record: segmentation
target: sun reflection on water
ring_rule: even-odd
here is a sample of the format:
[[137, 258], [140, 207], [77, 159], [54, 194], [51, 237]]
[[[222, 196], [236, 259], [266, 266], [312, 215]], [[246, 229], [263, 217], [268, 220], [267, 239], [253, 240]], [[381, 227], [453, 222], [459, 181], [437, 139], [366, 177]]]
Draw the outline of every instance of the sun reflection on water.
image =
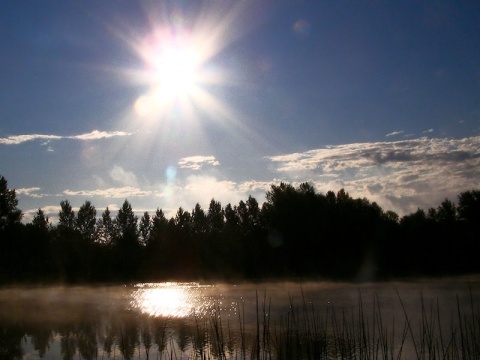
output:
[[203, 291], [210, 286], [204, 285], [200, 285], [197, 283], [183, 283], [169, 282], [167, 283], [144, 283], [135, 285], [135, 289], [131, 295], [132, 299], [130, 302], [131, 307], [145, 314], [157, 317], [186, 317], [194, 314], [198, 316], [203, 316], [214, 307], [214, 302], [211, 297], [205, 295]]

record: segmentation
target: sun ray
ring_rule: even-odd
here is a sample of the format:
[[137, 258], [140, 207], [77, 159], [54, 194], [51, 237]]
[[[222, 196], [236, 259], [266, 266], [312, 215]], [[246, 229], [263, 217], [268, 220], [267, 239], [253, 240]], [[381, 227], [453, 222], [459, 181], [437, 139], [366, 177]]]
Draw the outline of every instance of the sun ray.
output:
[[158, 157], [162, 154], [174, 154], [177, 149], [184, 151], [193, 147], [199, 151], [214, 147], [212, 136], [217, 136], [208, 123], [212, 123], [236, 144], [264, 143], [262, 136], [249, 129], [244, 112], [235, 106], [230, 95], [232, 89], [245, 87], [244, 77], [238, 73], [239, 69], [225, 63], [228, 58], [227, 50], [240, 38], [259, 24], [248, 11], [253, 2], [249, 0], [240, 2], [228, 1], [220, 3], [197, 3], [191, 8], [185, 8], [185, 4], [158, 2], [142, 3], [145, 20], [143, 24], [129, 22], [122, 19], [108, 23], [102, 19], [112, 35], [131, 53], [107, 70], [126, 83], [134, 97], [129, 108], [119, 120], [123, 127], [143, 135], [137, 137], [129, 156], [136, 156], [145, 152]]

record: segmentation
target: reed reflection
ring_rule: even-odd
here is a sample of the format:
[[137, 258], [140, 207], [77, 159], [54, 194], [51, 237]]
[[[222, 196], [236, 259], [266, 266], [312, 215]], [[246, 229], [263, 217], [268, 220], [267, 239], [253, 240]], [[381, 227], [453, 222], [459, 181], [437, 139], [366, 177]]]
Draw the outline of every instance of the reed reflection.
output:
[[181, 318], [196, 314], [194, 315], [204, 316], [213, 308], [214, 304], [213, 299], [205, 294], [204, 290], [210, 286], [200, 285], [197, 283], [182, 283], [171, 282], [167, 283], [148, 283], [135, 285], [136, 290], [132, 291], [130, 304], [132, 308], [139, 311], [144, 314], [157, 317], [172, 317]]

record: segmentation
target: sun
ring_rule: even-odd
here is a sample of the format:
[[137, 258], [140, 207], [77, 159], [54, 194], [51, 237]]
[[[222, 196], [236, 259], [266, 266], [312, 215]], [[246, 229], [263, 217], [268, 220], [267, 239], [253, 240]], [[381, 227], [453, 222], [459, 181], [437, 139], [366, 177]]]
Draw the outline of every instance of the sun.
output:
[[173, 35], [165, 31], [157, 31], [157, 32], [143, 40], [139, 51], [144, 62], [145, 69], [142, 72], [142, 78], [144, 83], [149, 86], [149, 90], [136, 100], [134, 107], [138, 115], [147, 115], [175, 102], [185, 102], [194, 97], [199, 88], [202, 69], [201, 50], [197, 44], [186, 36]]
[[225, 66], [224, 51], [243, 35], [244, 15], [246, 11], [246, 2], [225, 3], [221, 6], [199, 5], [197, 11], [184, 10], [181, 5], [159, 7], [152, 5], [145, 8], [147, 16], [146, 27], [141, 30], [125, 27], [112, 27], [112, 32], [126, 44], [137, 60], [132, 67], [120, 69], [130, 82], [140, 90], [133, 103], [134, 116], [128, 118], [135, 120], [131, 123], [150, 129], [159, 124], [163, 132], [170, 125], [176, 129], [183, 127], [201, 127], [201, 121], [214, 121], [223, 126], [228, 123], [236, 123], [238, 117], [224, 94], [233, 87], [238, 85], [239, 76], [231, 66]]
[[189, 95], [194, 90], [195, 86], [199, 80], [201, 71], [201, 62], [200, 50], [197, 46], [187, 39], [174, 37], [171, 39], [157, 39], [158, 43], [150, 45], [152, 47], [146, 51], [150, 52], [147, 59], [150, 68], [152, 84], [159, 90], [172, 97]]
[[185, 31], [174, 34], [168, 29], [158, 30], [143, 39], [137, 51], [144, 62], [144, 68], [141, 72], [142, 82], [150, 88], [136, 100], [134, 105], [135, 111], [141, 116], [161, 113], [175, 105], [179, 105], [184, 109], [191, 108], [198, 98], [202, 96], [205, 87], [212, 78], [205, 66], [207, 58], [207, 47], [205, 41]]

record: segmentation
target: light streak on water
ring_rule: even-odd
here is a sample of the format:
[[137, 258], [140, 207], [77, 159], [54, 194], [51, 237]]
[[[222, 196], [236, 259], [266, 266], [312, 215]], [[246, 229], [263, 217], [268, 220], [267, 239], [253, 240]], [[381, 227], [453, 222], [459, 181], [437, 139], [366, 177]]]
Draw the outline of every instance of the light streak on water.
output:
[[166, 283], [141, 283], [134, 286], [135, 290], [132, 292], [130, 304], [131, 308], [145, 314], [156, 317], [170, 317], [181, 318], [193, 315], [200, 316], [204, 316], [215, 309], [215, 300], [205, 292], [208, 288], [213, 287], [208, 285], [200, 285], [197, 283], [186, 283], [168, 282]]

